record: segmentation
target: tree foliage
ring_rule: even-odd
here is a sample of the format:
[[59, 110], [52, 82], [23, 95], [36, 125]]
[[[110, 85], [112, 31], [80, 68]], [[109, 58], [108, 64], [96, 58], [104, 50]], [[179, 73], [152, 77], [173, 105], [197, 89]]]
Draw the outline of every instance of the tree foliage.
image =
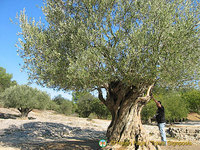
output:
[[144, 123], [151, 123], [151, 120], [154, 119], [155, 121], [154, 115], [155, 117], [157, 108], [154, 101], [149, 101], [151, 102], [147, 103], [146, 107], [145, 105], [141, 113], [142, 118], [141, 118]]
[[91, 112], [95, 113], [97, 116], [97, 118], [102, 119], [111, 119], [111, 115], [107, 107], [101, 102], [100, 102], [98, 98], [96, 98], [91, 102], [90, 106], [91, 104]]
[[101, 102], [100, 102], [98, 98], [94, 97], [91, 93], [87, 92], [73, 92], [73, 100], [77, 103], [75, 103], [77, 106], [76, 112], [78, 113], [80, 117], [89, 117], [91, 115], [95, 116], [100, 119], [110, 119], [111, 117], [111, 115], [109, 111], [105, 105]]
[[77, 102], [77, 113], [78, 113], [80, 117], [87, 117], [91, 114], [89, 113], [92, 113], [92, 106], [91, 104], [93, 100], [94, 102], [95, 98], [95, 97], [88, 92], [87, 94], [86, 92], [80, 93], [79, 91], [79, 93], [75, 95], [78, 97]]
[[[189, 112], [187, 105], [187, 101], [181, 96], [181, 92], [179, 91], [180, 92], [167, 91], [169, 92], [161, 93], [160, 94], [155, 96], [156, 99], [162, 102], [163, 107], [164, 105], [165, 111], [165, 115], [167, 122], [172, 122], [181, 120], [186, 119]], [[156, 113], [157, 108], [155, 103], [152, 101], [151, 101], [143, 108], [142, 113], [142, 120], [148, 123], [149, 119], [154, 119], [154, 117]]]
[[52, 100], [48, 103], [47, 109], [49, 110], [58, 111], [59, 109], [59, 105], [57, 104]]
[[166, 110], [166, 120], [168, 120], [170, 122], [174, 121], [178, 121], [184, 118], [185, 120], [187, 117], [187, 115], [189, 112], [187, 108], [187, 103], [183, 98], [182, 100], [181, 93], [173, 92], [171, 93], [169, 93], [159, 97], [161, 98], [159, 99], [163, 100], [163, 105], [165, 106]]
[[24, 10], [19, 17], [20, 26], [22, 30], [23, 40], [20, 40], [19, 54], [24, 60], [26, 69], [28, 69], [30, 79], [35, 80], [40, 84], [50, 87], [61, 89], [90, 89], [98, 87], [104, 87], [112, 81], [120, 81], [128, 85], [139, 85], [144, 87], [158, 80], [160, 85], [168, 86], [173, 85], [182, 85], [187, 81], [193, 80], [199, 77], [199, 17], [199, 1], [192, 0], [192, 1], [179, 0], [175, 1], [157, 0], [134, 1], [108, 0], [99, 0], [95, 1], [81, 0], [74, 1], [72, 0], [46, 0], [45, 6], [42, 9], [48, 23], [37, 22], [33, 19], [31, 20], [26, 15]]
[[58, 106], [56, 110], [58, 112], [66, 115], [70, 115], [76, 111], [74, 110], [73, 109], [73, 105], [72, 101], [70, 101], [66, 99], [60, 95], [56, 96], [53, 100]]
[[3, 92], [5, 89], [10, 87], [11, 86], [17, 85], [17, 83], [14, 79], [14, 81], [10, 80], [12, 79], [12, 74], [6, 73], [6, 69], [5, 69], [2, 67], [0, 67], [0, 92]]
[[[91, 90], [97, 89], [99, 98], [107, 107], [111, 113], [112, 117], [112, 121], [106, 133], [108, 140], [121, 141], [128, 139], [132, 139], [140, 141], [147, 141], [145, 134], [141, 131], [140, 112], [145, 104], [150, 100], [149, 91], [152, 86], [156, 81], [159, 86], [177, 87], [188, 85], [191, 81], [198, 80], [200, 76], [199, 67], [200, 54], [199, 51], [200, 44], [199, 40], [200, 36], [199, 23], [200, 2], [197, 0], [188, 1], [184, 0], [145, 0], [141, 1], [137, 0], [90, 0], [46, 0], [43, 10], [47, 22], [43, 23], [29, 18], [23, 10], [19, 16], [19, 24], [22, 30], [22, 37], [19, 41], [19, 53], [25, 62], [24, 66], [28, 71], [30, 79], [44, 86], [58, 89], [71, 90], [80, 90], [84, 89]], [[105, 89], [106, 97], [103, 97], [102, 89]]]
[[39, 91], [38, 89], [30, 87], [26, 85], [16, 85], [6, 89], [2, 95], [1, 99], [3, 100], [5, 108], [6, 107], [17, 108], [21, 113], [21, 115], [27, 117], [29, 112], [33, 110], [34, 109], [44, 109], [47, 107], [50, 100], [50, 96], [45, 92]]
[[195, 112], [200, 114], [200, 91], [196, 89], [190, 89], [192, 90], [188, 90], [182, 93], [182, 97], [181, 95], [182, 99], [183, 99], [187, 102], [188, 110], [191, 112]]

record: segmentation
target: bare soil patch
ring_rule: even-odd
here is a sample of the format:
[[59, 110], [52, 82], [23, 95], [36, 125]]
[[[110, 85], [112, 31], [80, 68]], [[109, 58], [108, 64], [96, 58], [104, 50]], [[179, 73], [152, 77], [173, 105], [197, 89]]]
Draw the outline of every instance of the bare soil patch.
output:
[[[62, 150], [94, 150], [101, 149], [98, 143], [100, 139], [106, 139], [105, 135], [107, 128], [110, 123], [110, 120], [102, 120], [98, 119], [88, 120], [87, 118], [83, 118], [66, 116], [61, 114], [57, 114], [53, 111], [46, 111], [34, 110], [29, 114], [29, 118], [19, 118], [19, 113], [17, 109], [12, 109], [0, 108], [0, 150]], [[200, 150], [200, 145], [196, 145], [188, 146], [160, 146], [164, 150], [172, 149], [170, 150]], [[145, 128], [149, 129], [153, 133], [157, 128], [153, 126], [149, 127], [145, 124]], [[155, 140], [159, 140], [152, 137], [151, 138]]]
[[196, 113], [190, 113], [189, 115], [188, 113], [187, 119], [193, 121], [200, 121], [200, 115]]

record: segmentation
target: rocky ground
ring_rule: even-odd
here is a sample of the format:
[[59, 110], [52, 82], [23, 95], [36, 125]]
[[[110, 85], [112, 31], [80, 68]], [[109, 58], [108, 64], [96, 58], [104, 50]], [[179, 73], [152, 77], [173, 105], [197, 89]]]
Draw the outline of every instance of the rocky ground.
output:
[[[98, 143], [100, 139], [105, 139], [106, 130], [110, 122], [109, 120], [104, 120], [94, 119], [90, 120], [86, 118], [82, 118], [65, 116], [60, 114], [56, 114], [52, 111], [41, 111], [35, 110], [29, 113], [29, 119], [22, 119], [18, 117], [19, 113], [16, 109], [12, 109], [0, 108], [0, 150], [37, 150], [77, 150], [83, 150], [81, 149], [90, 150], [96, 150], [101, 148]], [[167, 150], [167, 149], [176, 150], [182, 149], [189, 150], [189, 149], [198, 150], [200, 149], [200, 145], [199, 141], [193, 141], [194, 144], [191, 146], [171, 146], [161, 147], [162, 149]], [[160, 139], [157, 126], [144, 125], [152, 141], [159, 141]], [[178, 139], [170, 139], [168, 136], [168, 140], [178, 141]]]

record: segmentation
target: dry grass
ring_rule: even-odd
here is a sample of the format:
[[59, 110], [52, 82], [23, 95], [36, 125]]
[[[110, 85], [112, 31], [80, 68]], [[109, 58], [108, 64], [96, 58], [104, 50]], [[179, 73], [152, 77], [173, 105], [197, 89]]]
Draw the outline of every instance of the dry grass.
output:
[[193, 121], [200, 121], [200, 115], [196, 113], [190, 113], [189, 115], [188, 113], [187, 119]]

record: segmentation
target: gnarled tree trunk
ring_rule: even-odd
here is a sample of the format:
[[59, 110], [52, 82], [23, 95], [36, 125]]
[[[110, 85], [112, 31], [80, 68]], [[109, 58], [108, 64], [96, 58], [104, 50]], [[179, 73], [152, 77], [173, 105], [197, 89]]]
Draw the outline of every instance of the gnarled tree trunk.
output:
[[22, 119], [23, 118], [27, 118], [28, 117], [28, 113], [32, 111], [32, 109], [26, 108], [18, 108], [19, 112], [20, 111]]
[[147, 88], [141, 88], [139, 89], [133, 86], [131, 87], [127, 87], [123, 84], [119, 82], [114, 82], [107, 87], [107, 98], [106, 100], [103, 98], [101, 90], [99, 88], [99, 99], [107, 106], [110, 111], [112, 115], [112, 119], [111, 123], [108, 128], [107, 133], [106, 135], [109, 143], [113, 145], [114, 144], [126, 145], [128, 141], [129, 145], [126, 149], [136, 149], [134, 150], [143, 149], [155, 149], [149, 141], [148, 136], [149, 135], [146, 135], [145, 131], [142, 126], [140, 113], [143, 107], [150, 99], [150, 90], [152, 86], [149, 86], [147, 93], [147, 95], [143, 97], [141, 96]]

